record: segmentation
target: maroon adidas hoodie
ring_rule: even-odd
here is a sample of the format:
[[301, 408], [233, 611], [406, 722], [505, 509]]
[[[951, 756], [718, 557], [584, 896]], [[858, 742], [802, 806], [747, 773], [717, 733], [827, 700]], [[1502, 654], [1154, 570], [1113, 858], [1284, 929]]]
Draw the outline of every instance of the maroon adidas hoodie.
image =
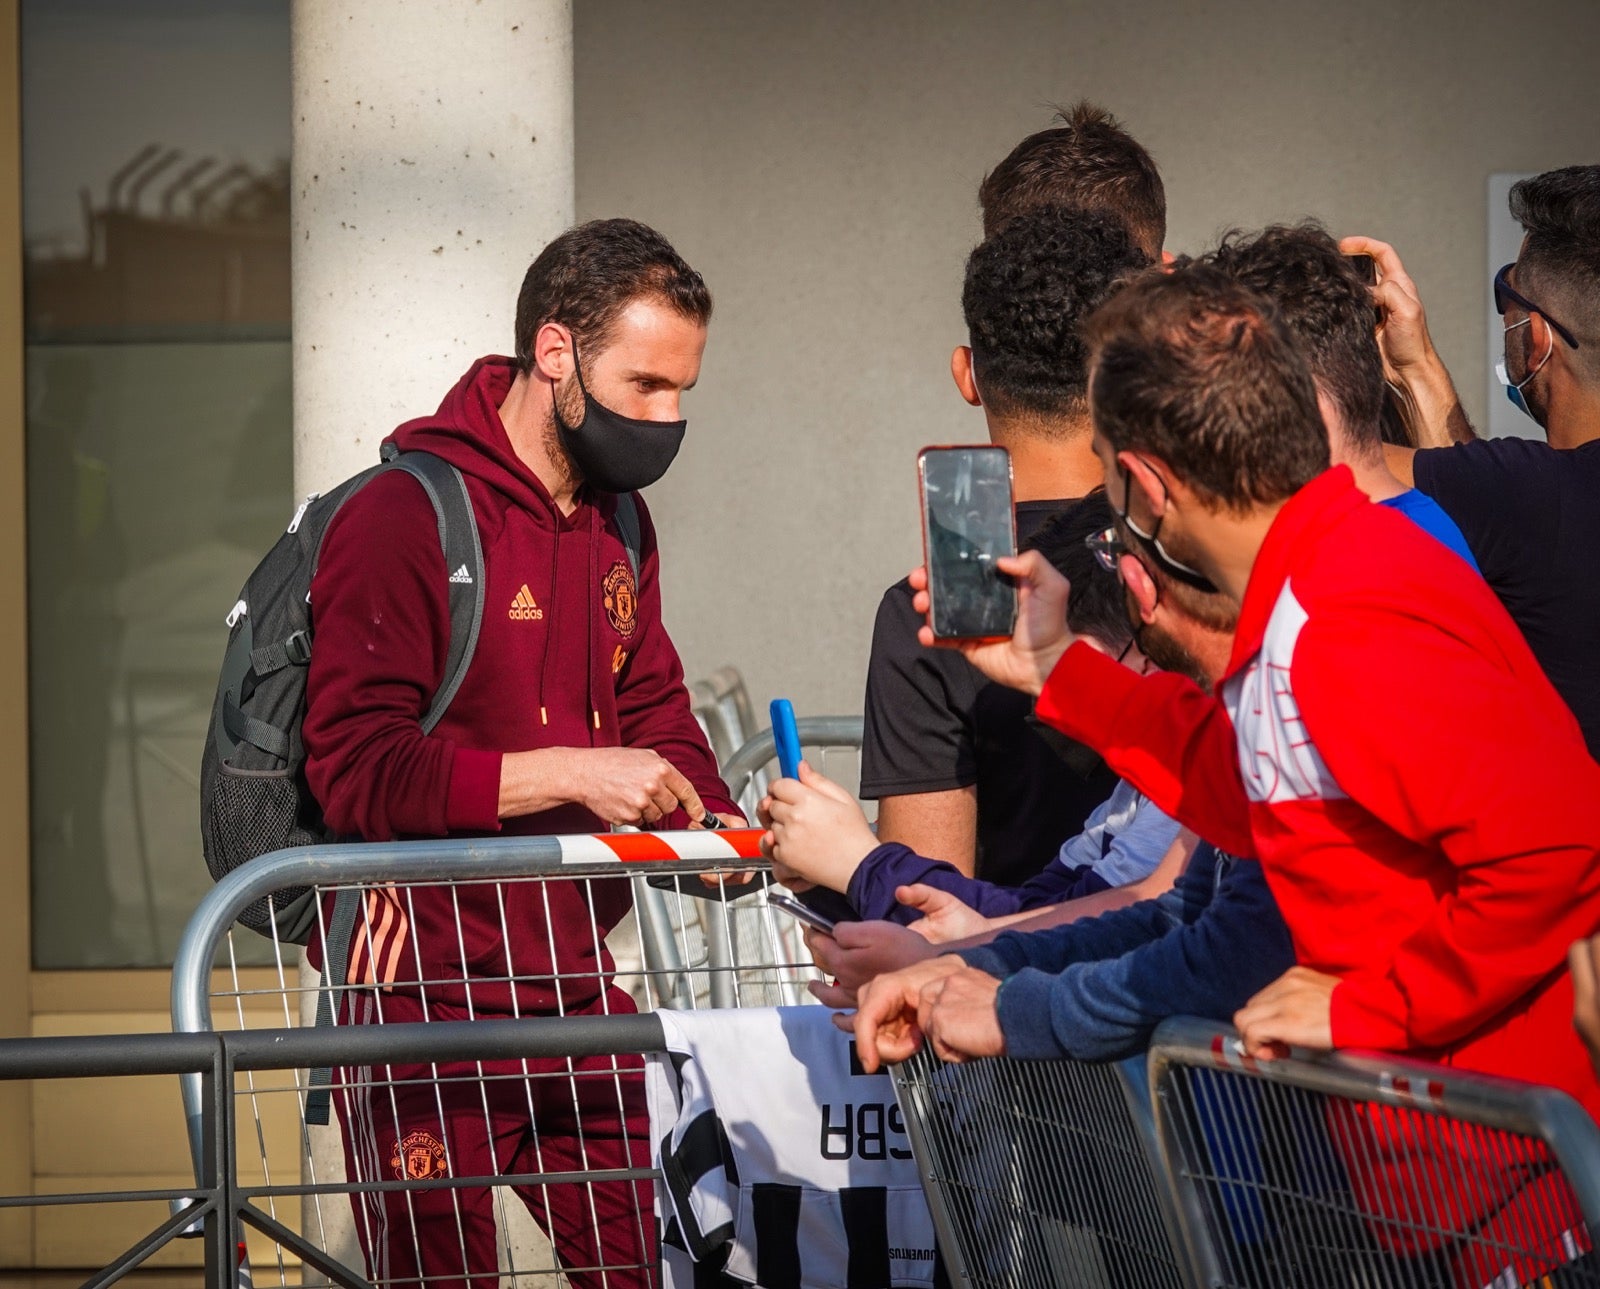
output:
[[[459, 691], [432, 734], [423, 736], [419, 721], [443, 680], [450, 634], [449, 579], [433, 509], [416, 480], [398, 471], [379, 476], [347, 502], [328, 529], [310, 594], [315, 641], [303, 728], [308, 782], [333, 830], [364, 839], [605, 831], [605, 823], [576, 803], [502, 822], [496, 817], [502, 754], [547, 747], [638, 747], [654, 749], [687, 777], [712, 812], [737, 812], [690, 707], [680, 661], [661, 623], [657, 537], [640, 500], [640, 569], [636, 579], [614, 517], [616, 497], [580, 489], [575, 510], [563, 517], [542, 483], [516, 456], [498, 412], [517, 374], [513, 359], [492, 356], [477, 361], [433, 415], [403, 424], [391, 438], [400, 449], [430, 451], [460, 469], [473, 504], [484, 554], [484, 608], [477, 648]], [[369, 898], [370, 931], [359, 924], [351, 955], [351, 981], [456, 980], [463, 986], [427, 995], [450, 1003], [466, 1003], [465, 979], [530, 973], [610, 971], [610, 959], [598, 942], [631, 907], [629, 882], [622, 879], [593, 883], [597, 938], [579, 882], [513, 883], [502, 888], [414, 889], [407, 898]], [[476, 1014], [514, 1010], [505, 984], [474, 983], [469, 1001]], [[516, 1011], [553, 1011], [556, 1000], [548, 985], [519, 986]], [[593, 1000], [598, 988], [574, 981], [562, 991], [567, 1011]]]

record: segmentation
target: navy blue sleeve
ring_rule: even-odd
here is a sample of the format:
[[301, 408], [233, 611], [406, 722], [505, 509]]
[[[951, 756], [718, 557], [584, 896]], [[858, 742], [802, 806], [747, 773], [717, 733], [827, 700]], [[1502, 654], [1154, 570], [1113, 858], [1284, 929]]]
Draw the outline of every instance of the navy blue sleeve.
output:
[[1232, 862], [1207, 900], [1196, 910], [1197, 882], [1191, 880], [1162, 899], [1173, 916], [1165, 933], [1120, 956], [1091, 960], [1074, 950], [1065, 966], [1054, 971], [1028, 965], [1006, 977], [997, 1002], [1008, 1055], [1021, 1059], [1118, 1059], [1145, 1049], [1155, 1026], [1170, 1015], [1189, 1015], [1225, 1022], [1251, 997], [1294, 964], [1289, 935], [1257, 862], [1241, 860]]
[[1037, 931], [1017, 930], [1004, 932], [988, 944], [958, 952], [971, 965], [1003, 978], [1028, 969], [1055, 974], [1075, 964], [1116, 958], [1148, 944], [1195, 917], [1211, 897], [1213, 866], [1210, 847], [1199, 846], [1172, 890], [1159, 897], [1057, 927]]
[[[921, 883], [949, 893], [989, 918], [1015, 912], [1031, 906], [1027, 902], [1033, 882], [1023, 888], [1002, 887], [966, 876], [950, 864], [925, 857], [898, 843], [883, 843], [868, 854], [852, 876], [847, 894], [851, 903], [863, 920], [889, 920], [905, 925], [922, 918], [920, 911], [897, 904], [894, 891], [900, 886]], [[1038, 890], [1030, 894], [1037, 900]]]

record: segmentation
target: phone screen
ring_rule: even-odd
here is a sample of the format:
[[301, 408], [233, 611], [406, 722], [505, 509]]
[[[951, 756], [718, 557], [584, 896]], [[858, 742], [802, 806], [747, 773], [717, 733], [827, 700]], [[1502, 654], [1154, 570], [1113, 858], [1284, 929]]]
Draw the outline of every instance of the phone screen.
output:
[[996, 559], [1016, 553], [1009, 453], [1002, 447], [926, 448], [919, 456], [925, 563], [928, 571], [932, 629], [936, 637], [948, 639], [978, 639], [1010, 636], [1016, 613], [1016, 588], [995, 566]]

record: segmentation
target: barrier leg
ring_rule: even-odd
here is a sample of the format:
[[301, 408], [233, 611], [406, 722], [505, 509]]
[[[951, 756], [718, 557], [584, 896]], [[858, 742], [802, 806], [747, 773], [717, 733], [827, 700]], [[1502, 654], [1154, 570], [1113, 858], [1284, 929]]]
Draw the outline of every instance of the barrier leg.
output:
[[201, 1139], [203, 1148], [201, 1187], [211, 1195], [204, 1222], [206, 1289], [237, 1289], [237, 1228], [231, 1145], [234, 1139], [232, 1063], [220, 1038], [211, 1070], [203, 1076]]

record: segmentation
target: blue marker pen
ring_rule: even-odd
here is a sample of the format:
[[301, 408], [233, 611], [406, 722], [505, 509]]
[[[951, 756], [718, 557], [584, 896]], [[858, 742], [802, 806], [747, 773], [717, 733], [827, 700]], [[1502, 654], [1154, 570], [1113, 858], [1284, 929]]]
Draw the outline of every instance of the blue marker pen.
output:
[[770, 715], [777, 757], [783, 777], [794, 779], [798, 778], [802, 753], [793, 706], [788, 699], [773, 699], [770, 705]]

